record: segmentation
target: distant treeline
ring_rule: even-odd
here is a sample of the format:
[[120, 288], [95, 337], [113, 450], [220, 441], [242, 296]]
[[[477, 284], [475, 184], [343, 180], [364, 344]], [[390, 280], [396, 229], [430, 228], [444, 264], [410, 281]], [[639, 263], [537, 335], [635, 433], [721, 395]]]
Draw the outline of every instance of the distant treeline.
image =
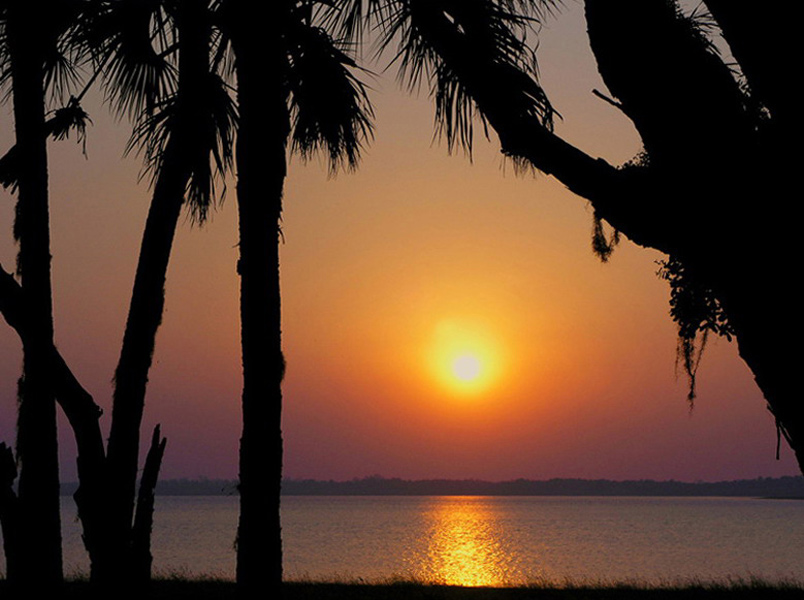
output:
[[291, 495], [476, 495], [489, 496], [734, 496], [796, 498], [804, 498], [804, 476], [716, 482], [694, 482], [639, 480], [625, 481], [573, 479], [527, 480], [523, 479], [499, 482], [472, 480], [406, 480], [395, 478], [390, 479], [375, 476], [347, 481], [284, 480], [282, 494]]
[[[804, 480], [802, 476], [714, 482], [694, 482], [642, 480], [622, 481], [575, 479], [528, 480], [524, 479], [500, 482], [473, 480], [408, 480], [374, 476], [346, 481], [332, 481], [285, 479], [282, 490], [284, 495], [330, 495], [353, 496], [375, 495], [422, 496], [445, 495], [518, 496], [722, 496], [745, 497], [804, 498]], [[155, 492], [161, 496], [213, 495], [237, 495], [237, 482], [233, 480], [179, 479], [160, 481]], [[62, 494], [74, 494], [77, 484], [62, 484]]]
[[[182, 479], [160, 480], [156, 487], [156, 495], [161, 496], [232, 496], [237, 495], [237, 480], [211, 479], [202, 478], [198, 479]], [[78, 486], [77, 482], [61, 483], [61, 495], [72, 495], [76, 490]]]

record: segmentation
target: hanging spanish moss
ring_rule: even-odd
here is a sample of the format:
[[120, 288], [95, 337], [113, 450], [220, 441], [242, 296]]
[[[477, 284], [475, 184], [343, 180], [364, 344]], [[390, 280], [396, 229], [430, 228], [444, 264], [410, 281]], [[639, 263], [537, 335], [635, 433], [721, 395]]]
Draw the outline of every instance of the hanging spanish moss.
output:
[[682, 366], [689, 381], [688, 400], [692, 406], [696, 394], [696, 375], [706, 344], [710, 332], [723, 336], [730, 340], [734, 332], [723, 307], [712, 290], [700, 284], [690, 273], [679, 259], [671, 256], [667, 261], [660, 261], [659, 276], [670, 284], [671, 291], [670, 304], [670, 314], [678, 327], [677, 366]]
[[602, 219], [596, 211], [593, 216], [593, 224], [592, 245], [593, 251], [600, 259], [604, 263], [608, 261], [615, 248], [619, 244], [620, 238], [620, 233], [615, 228], [610, 235], [606, 235]]

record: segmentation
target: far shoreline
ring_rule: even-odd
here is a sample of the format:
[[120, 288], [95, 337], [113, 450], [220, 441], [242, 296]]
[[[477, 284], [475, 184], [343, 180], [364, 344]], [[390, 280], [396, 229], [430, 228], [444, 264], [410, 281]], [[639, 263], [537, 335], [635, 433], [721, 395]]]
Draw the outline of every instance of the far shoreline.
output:
[[[560, 496], [581, 497], [733, 497], [784, 500], [804, 500], [804, 476], [793, 476], [712, 482], [694, 482], [643, 480], [569, 479], [529, 480], [523, 479], [495, 482], [476, 480], [431, 479], [425, 480], [410, 480], [372, 476], [345, 481], [301, 479], [285, 479], [282, 485], [283, 496], [533, 496], [556, 497]], [[157, 483], [157, 496], [237, 496], [237, 480], [199, 478], [195, 479], [168, 479]], [[73, 482], [61, 484], [62, 495], [73, 495], [79, 484]]]

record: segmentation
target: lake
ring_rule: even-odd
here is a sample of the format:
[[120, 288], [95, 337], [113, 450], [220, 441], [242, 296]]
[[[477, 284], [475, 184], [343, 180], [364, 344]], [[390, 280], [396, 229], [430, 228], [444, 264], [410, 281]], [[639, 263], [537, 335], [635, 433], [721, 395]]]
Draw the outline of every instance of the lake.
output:
[[[739, 498], [573, 497], [357, 497], [283, 496], [283, 529], [285, 549], [285, 570], [287, 578], [380, 580], [395, 577], [408, 577], [461, 585], [499, 585], [541, 581], [635, 581], [653, 583], [757, 577], [773, 581], [804, 581], [804, 501]], [[234, 577], [234, 541], [238, 510], [236, 497], [162, 497], [157, 498], [153, 547], [154, 564], [161, 572]], [[65, 568], [68, 573], [88, 572], [73, 503], [64, 497]]]

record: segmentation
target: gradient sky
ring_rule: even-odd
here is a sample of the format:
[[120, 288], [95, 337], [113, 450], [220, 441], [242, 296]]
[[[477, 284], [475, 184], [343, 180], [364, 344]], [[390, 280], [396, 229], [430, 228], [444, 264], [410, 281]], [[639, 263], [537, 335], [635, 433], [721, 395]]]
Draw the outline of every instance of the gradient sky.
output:
[[[775, 460], [776, 435], [772, 417], [733, 343], [713, 339], [702, 362], [694, 411], [687, 406], [685, 378], [675, 374], [675, 327], [668, 315], [668, 286], [655, 275], [662, 256], [624, 241], [606, 265], [591, 252], [592, 212], [587, 204], [544, 175], [517, 176], [500, 155], [497, 140], [477, 140], [473, 163], [432, 140], [432, 106], [424, 92], [416, 99], [401, 91], [391, 75], [379, 75], [371, 81], [377, 114], [376, 138], [357, 173], [328, 178], [324, 162], [293, 159], [286, 187], [282, 265], [284, 344], [288, 363], [284, 417], [286, 476], [343, 479], [378, 474], [408, 478], [584, 478], [712, 480], [798, 474], [791, 452], [784, 446], [780, 462]], [[240, 421], [240, 376], [235, 191], [231, 183], [229, 196], [204, 229], [184, 222], [178, 235], [168, 278], [167, 307], [151, 374], [143, 436], [158, 421], [169, 440], [162, 477], [235, 477]], [[120, 158], [129, 132], [94, 103], [86, 159], [74, 142], [51, 144], [52, 254], [57, 345], [80, 379], [110, 416], [111, 377], [117, 360], [149, 194], [144, 184], [137, 185], [139, 161]], [[620, 164], [638, 152], [640, 143], [628, 121], [590, 92], [601, 85], [585, 38], [582, 10], [575, 4], [545, 24], [539, 52], [543, 84], [563, 118], [557, 132], [591, 154]], [[5, 324], [0, 329], [0, 440], [14, 440], [16, 381], [21, 369], [20, 342]], [[13, 199], [5, 192], [0, 203], [0, 261], [9, 270], [16, 259], [11, 233]], [[481, 363], [481, 385], [466, 385], [450, 375], [449, 362], [470, 349]], [[63, 480], [75, 479], [71, 432], [61, 421]], [[11, 146], [11, 116], [7, 106], [0, 134], [3, 149]]]

